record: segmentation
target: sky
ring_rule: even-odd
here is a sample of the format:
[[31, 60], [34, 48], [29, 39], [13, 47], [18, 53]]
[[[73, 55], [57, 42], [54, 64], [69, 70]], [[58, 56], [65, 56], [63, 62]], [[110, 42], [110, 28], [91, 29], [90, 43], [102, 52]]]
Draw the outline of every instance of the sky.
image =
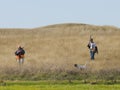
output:
[[0, 0], [0, 28], [34, 28], [39, 27], [56, 24], [71, 23], [79, 23], [95, 25], [108, 25], [118, 27], [120, 28], [120, 0]]

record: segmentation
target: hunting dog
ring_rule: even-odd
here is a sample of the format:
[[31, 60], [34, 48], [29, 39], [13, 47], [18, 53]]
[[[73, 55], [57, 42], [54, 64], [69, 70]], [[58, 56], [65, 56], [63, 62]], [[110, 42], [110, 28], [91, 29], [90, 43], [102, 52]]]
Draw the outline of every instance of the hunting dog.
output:
[[83, 64], [74, 64], [74, 68], [75, 67], [81, 70], [88, 68], [87, 67], [88, 62], [82, 65]]

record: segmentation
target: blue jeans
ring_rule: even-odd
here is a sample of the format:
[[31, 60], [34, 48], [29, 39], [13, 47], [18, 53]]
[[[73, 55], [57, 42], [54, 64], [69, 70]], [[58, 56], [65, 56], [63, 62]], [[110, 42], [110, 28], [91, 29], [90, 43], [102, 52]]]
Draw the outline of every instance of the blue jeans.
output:
[[94, 60], [95, 52], [94, 51], [90, 51], [90, 54], [91, 60]]

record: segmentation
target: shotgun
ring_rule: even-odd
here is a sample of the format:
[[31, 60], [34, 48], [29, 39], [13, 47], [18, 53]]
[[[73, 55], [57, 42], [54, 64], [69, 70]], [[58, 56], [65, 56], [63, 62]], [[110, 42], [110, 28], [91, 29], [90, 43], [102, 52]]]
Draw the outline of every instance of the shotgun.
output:
[[92, 37], [91, 34], [89, 38], [89, 42], [87, 46], [90, 50], [90, 42]]

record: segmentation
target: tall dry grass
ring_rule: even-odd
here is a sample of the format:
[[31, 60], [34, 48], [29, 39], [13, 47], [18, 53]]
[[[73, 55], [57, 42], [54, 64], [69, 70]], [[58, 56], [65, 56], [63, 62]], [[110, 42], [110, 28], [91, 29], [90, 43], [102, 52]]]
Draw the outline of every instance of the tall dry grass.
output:
[[[38, 28], [25, 30], [26, 29], [17, 30], [19, 29], [0, 29], [0, 78], [6, 78], [6, 76], [9, 80], [9, 75], [11, 75], [10, 79], [11, 78], [14, 78], [20, 75], [21, 77], [28, 74], [30, 77], [30, 75], [35, 77], [41, 73], [56, 72], [61, 72], [74, 71], [78, 70], [72, 65], [77, 64], [85, 64], [86, 62], [90, 62], [89, 63], [86, 68], [90, 68], [90, 70], [94, 72], [95, 71], [115, 69], [120, 69], [120, 47], [119, 49], [120, 43], [120, 29], [118, 28], [107, 26], [95, 26], [83, 24], [62, 24], [60, 25], [56, 25]], [[89, 51], [87, 47], [87, 46], [90, 34], [94, 39], [94, 40], [98, 46], [99, 50], [99, 54], [97, 55], [96, 53], [95, 57], [95, 60], [93, 61], [90, 60]], [[17, 48], [17, 45], [22, 45], [26, 51], [25, 60], [24, 65], [20, 68], [17, 62], [16, 62], [14, 53]], [[11, 76], [14, 74], [14, 77]]]

